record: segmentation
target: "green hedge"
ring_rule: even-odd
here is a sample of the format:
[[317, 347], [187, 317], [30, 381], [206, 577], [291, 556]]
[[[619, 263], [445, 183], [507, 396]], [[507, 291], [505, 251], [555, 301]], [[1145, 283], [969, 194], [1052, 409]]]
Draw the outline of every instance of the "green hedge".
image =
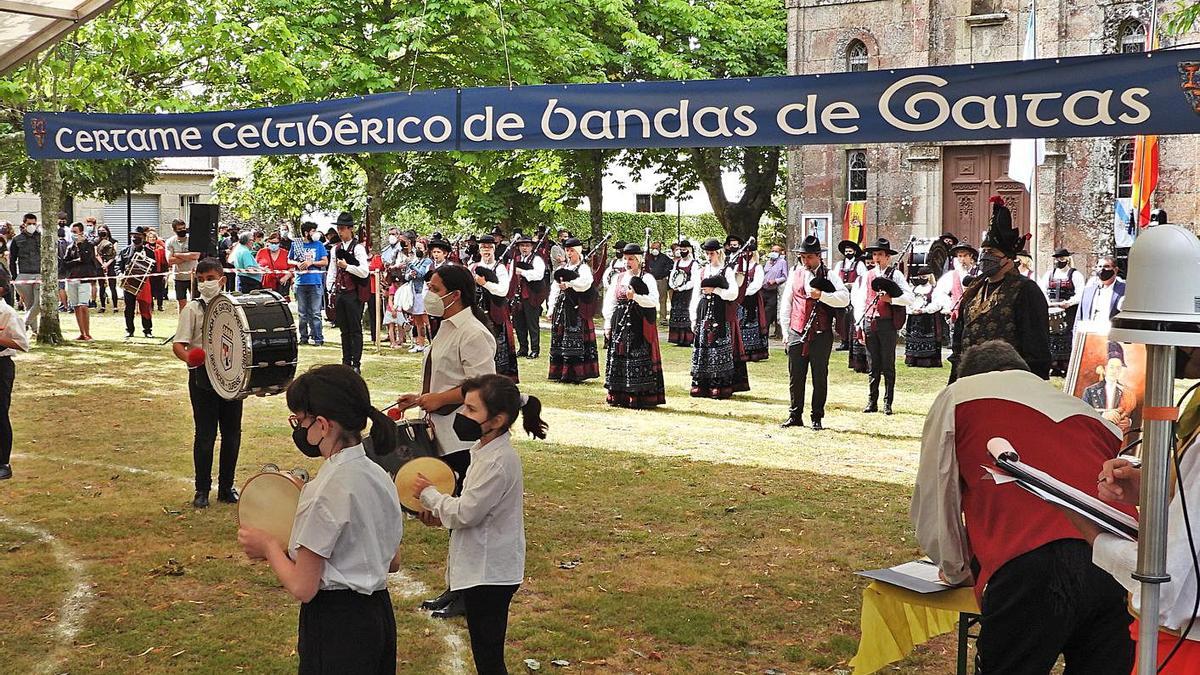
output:
[[[708, 237], [724, 238], [723, 228], [711, 213], [694, 216], [685, 215], [678, 218], [675, 214], [651, 213], [604, 212], [603, 229], [605, 233], [613, 232], [612, 243], [620, 239], [628, 242], [645, 243], [645, 228], [650, 227], [652, 241], [671, 242], [677, 240], [677, 226], [684, 236], [701, 242]], [[555, 227], [565, 227], [582, 240], [586, 240], [591, 232], [589, 213], [583, 210], [571, 209], [554, 216]]]

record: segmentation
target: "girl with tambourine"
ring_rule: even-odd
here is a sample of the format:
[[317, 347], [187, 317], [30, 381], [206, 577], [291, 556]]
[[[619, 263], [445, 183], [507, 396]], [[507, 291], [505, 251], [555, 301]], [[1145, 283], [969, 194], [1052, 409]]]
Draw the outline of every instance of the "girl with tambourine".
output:
[[238, 541], [250, 559], [266, 559], [284, 587], [301, 603], [297, 649], [300, 673], [394, 673], [396, 669], [396, 631], [394, 611], [387, 588], [387, 573], [398, 570], [403, 518], [395, 486], [385, 470], [365, 456], [362, 431], [371, 423], [370, 437], [375, 449], [393, 449], [396, 443], [394, 422], [371, 405], [367, 384], [350, 366], [327, 365], [314, 368], [294, 379], [286, 393], [294, 444], [306, 456], [326, 459], [317, 476], [303, 487], [289, 542], [278, 542], [262, 529], [239, 528]]
[[412, 491], [426, 509], [419, 517], [424, 524], [451, 529], [447, 578], [450, 589], [462, 592], [474, 661], [479, 674], [508, 673], [504, 663], [504, 646], [511, 600], [524, 578], [525, 538], [523, 519], [523, 477], [521, 461], [513, 447], [509, 430], [521, 413], [525, 433], [544, 440], [548, 426], [541, 418], [541, 403], [537, 398], [524, 396], [509, 379], [493, 374], [467, 380], [460, 386], [465, 401], [453, 424], [459, 438], [476, 440], [470, 450], [472, 459], [459, 497], [443, 494], [420, 474]]

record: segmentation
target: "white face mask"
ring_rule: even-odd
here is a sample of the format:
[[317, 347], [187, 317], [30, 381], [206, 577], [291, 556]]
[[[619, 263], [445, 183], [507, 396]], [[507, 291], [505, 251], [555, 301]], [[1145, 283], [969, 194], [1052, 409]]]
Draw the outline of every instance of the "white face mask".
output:
[[434, 317], [442, 317], [446, 308], [444, 302], [445, 296], [439, 296], [430, 289], [426, 289], [424, 295], [424, 305], [427, 314]]
[[768, 258], [773, 261], [778, 259], [781, 255], [777, 252], [772, 251], [768, 254]]
[[208, 280], [198, 282], [198, 290], [202, 299], [207, 302], [212, 300], [215, 296], [221, 292], [222, 280]]
[[398, 241], [398, 237], [395, 235], [389, 235], [388, 237], [388, 241], [389, 245], [394, 246], [396, 245]]
[[660, 254], [660, 249], [656, 248], [652, 249], [651, 248], [651, 253], [656, 256]]
[[320, 233], [314, 230], [310, 233], [309, 238], [313, 242], [318, 242], [320, 239]]

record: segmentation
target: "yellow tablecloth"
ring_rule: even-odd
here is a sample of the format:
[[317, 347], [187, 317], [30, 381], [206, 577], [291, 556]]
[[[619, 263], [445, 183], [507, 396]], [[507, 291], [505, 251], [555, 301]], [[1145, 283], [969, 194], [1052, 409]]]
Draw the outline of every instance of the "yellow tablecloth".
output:
[[979, 609], [971, 587], [952, 589], [938, 593], [922, 594], [874, 580], [864, 591], [861, 619], [861, 638], [857, 654], [850, 662], [854, 675], [867, 675], [907, 656], [915, 646], [955, 629], [960, 613], [979, 614]]

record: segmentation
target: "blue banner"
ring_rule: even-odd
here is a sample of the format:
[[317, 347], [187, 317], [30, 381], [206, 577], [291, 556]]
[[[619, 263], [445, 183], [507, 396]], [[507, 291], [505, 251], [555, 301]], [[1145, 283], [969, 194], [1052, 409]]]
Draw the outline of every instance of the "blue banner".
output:
[[343, 153], [544, 148], [564, 149], [891, 143], [1196, 133], [1200, 131], [1200, 49], [817, 75], [707, 80], [449, 89], [395, 93], [256, 109], [180, 114], [28, 113], [24, 119], [27, 151], [34, 158], [86, 159], [91, 158]]

